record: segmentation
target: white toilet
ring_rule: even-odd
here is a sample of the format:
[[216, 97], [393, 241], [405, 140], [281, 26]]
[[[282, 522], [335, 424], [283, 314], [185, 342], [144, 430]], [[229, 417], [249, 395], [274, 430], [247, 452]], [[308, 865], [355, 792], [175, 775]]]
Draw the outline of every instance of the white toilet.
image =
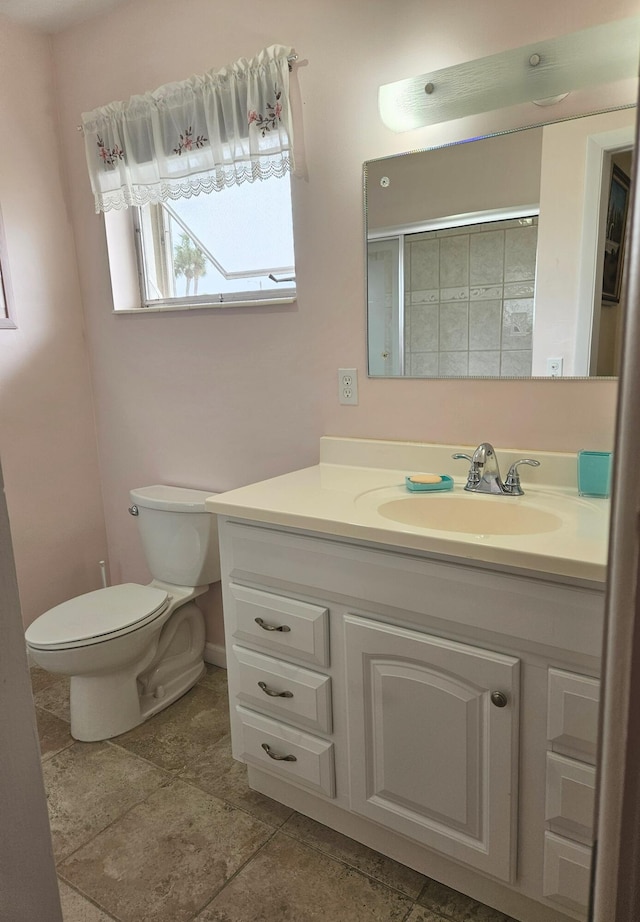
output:
[[37, 618], [26, 630], [27, 648], [34, 662], [47, 671], [70, 676], [71, 735], [77, 740], [90, 741], [108, 739], [129, 730], [173, 702], [195, 684], [204, 672], [203, 654], [205, 639], [204, 619], [194, 600], [220, 578], [216, 516], [205, 511], [205, 499], [213, 493], [161, 485], [132, 490], [130, 513], [136, 516], [147, 560], [153, 579], [149, 586], [130, 583], [96, 590], [62, 603]]

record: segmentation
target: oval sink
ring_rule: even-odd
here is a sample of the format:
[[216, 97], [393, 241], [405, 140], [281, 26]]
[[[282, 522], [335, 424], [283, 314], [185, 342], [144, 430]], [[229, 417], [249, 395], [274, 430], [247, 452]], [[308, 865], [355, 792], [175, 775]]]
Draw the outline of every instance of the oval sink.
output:
[[562, 527], [564, 521], [552, 512], [525, 506], [507, 497], [431, 496], [412, 496], [383, 503], [376, 510], [384, 517], [402, 524], [434, 530], [481, 535], [514, 535], [537, 534], [554, 531]]

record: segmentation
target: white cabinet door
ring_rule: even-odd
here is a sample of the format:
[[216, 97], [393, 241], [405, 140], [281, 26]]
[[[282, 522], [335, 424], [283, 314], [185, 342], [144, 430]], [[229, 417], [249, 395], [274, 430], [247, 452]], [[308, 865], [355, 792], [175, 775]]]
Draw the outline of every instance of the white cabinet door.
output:
[[513, 880], [515, 865], [519, 661], [515, 658], [357, 616], [345, 616], [346, 637], [351, 809], [442, 853], [504, 880]]

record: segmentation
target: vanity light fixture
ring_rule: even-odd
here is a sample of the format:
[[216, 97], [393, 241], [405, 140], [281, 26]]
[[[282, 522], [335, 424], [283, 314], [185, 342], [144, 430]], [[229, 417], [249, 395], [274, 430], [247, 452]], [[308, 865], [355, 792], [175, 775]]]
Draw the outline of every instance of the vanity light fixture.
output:
[[611, 22], [418, 76], [383, 85], [379, 89], [378, 100], [380, 117], [386, 126], [398, 132], [422, 127], [522, 103], [533, 102], [537, 105], [552, 105], [562, 100], [572, 91], [638, 76], [640, 40], [640, 16]]

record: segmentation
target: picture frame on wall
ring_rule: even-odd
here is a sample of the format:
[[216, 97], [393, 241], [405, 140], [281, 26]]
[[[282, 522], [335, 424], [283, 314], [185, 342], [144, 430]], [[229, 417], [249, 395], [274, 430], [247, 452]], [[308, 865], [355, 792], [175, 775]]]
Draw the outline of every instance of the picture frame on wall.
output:
[[602, 298], [604, 302], [619, 303], [621, 288], [627, 220], [630, 196], [630, 178], [617, 166], [613, 164], [607, 211], [607, 215], [603, 277]]
[[10, 280], [5, 236], [1, 210], [0, 211], [0, 329], [16, 329], [16, 324], [14, 319], [13, 302], [13, 297]]

